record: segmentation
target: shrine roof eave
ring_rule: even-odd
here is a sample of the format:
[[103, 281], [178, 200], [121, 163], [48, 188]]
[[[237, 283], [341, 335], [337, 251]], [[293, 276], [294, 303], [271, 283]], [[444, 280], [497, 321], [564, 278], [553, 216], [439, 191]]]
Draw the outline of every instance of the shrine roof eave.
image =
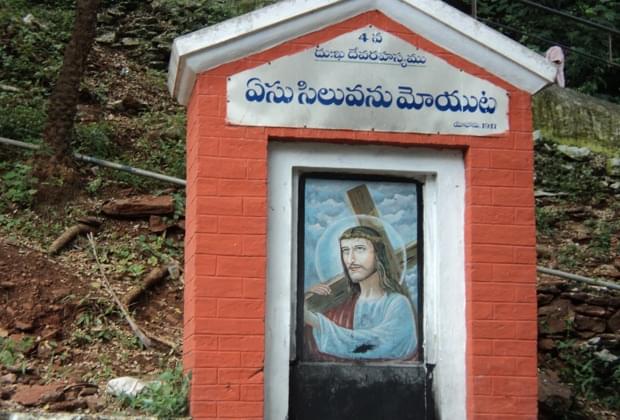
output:
[[516, 87], [533, 94], [554, 81], [556, 68], [542, 56], [441, 1], [436, 0], [284, 0], [277, 3], [179, 37], [174, 40], [169, 64], [168, 87], [171, 94], [180, 104], [187, 105], [193, 89], [197, 74], [201, 73], [225, 63], [231, 62], [371, 10], [376, 10], [439, 46], [476, 64]]

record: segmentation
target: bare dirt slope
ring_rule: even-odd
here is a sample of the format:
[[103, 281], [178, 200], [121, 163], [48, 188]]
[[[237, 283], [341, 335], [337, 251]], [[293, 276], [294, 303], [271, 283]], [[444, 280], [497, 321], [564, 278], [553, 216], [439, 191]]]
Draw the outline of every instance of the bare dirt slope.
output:
[[[156, 344], [148, 350], [141, 345], [104, 287], [86, 238], [77, 238], [60, 256], [50, 257], [26, 239], [9, 238], [4, 234], [0, 241], [0, 410], [42, 409], [50, 411], [112, 412], [120, 409], [119, 403], [104, 395], [105, 383], [111, 378], [128, 375], [150, 380], [164, 370], [172, 368], [179, 362], [182, 331], [182, 279], [165, 279], [161, 284], [150, 289], [130, 308], [136, 322], [150, 334], [174, 345]], [[181, 246], [182, 234], [172, 229], [158, 233], [151, 233], [147, 220], [106, 220], [95, 237], [102, 266], [113, 288], [120, 298], [133, 286], [139, 283], [152, 267], [148, 263], [148, 248], [140, 250], [131, 243], [153, 244], [165, 235], [170, 247]], [[160, 263], [154, 257], [151, 263]]]

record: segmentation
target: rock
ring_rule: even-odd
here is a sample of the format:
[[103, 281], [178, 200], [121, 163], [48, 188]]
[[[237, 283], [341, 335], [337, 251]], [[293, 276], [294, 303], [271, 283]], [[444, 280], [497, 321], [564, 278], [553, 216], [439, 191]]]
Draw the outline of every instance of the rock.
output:
[[564, 209], [564, 214], [574, 221], [582, 221], [593, 216], [592, 207], [588, 206], [575, 206]]
[[149, 219], [149, 230], [154, 233], [159, 233], [164, 231], [168, 228], [167, 227], [162, 217], [154, 215], [151, 215]]
[[47, 392], [41, 396], [40, 401], [39, 399], [39, 404], [46, 404], [61, 401], [65, 398], [64, 393], [62, 387], [56, 389], [52, 391]]
[[116, 40], [116, 33], [114, 32], [106, 32], [94, 40], [98, 43], [105, 44], [111, 44], [115, 42]]
[[94, 227], [99, 227], [104, 222], [101, 219], [94, 216], [84, 216], [76, 219], [76, 222], [80, 223]]
[[562, 299], [563, 298], [570, 299], [571, 301], [578, 302], [583, 302], [587, 301], [590, 295], [584, 292], [565, 292], [561, 294]]
[[557, 148], [559, 152], [570, 158], [574, 160], [580, 161], [585, 160], [592, 154], [591, 150], [585, 147], [577, 147], [573, 146], [559, 145]]
[[575, 331], [576, 334], [579, 338], [584, 339], [590, 339], [596, 335], [596, 333], [592, 331], [586, 330], [588, 331]]
[[5, 384], [15, 384], [17, 380], [17, 378], [15, 374], [13, 373], [9, 373], [2, 376], [0, 376], [0, 385]]
[[595, 352], [594, 353], [595, 356], [601, 360], [605, 362], [612, 363], [618, 360], [619, 358], [613, 354], [607, 349], [602, 349], [601, 351]]
[[15, 393], [12, 398], [12, 400], [26, 407], [39, 405], [46, 394], [55, 392], [58, 386], [54, 384], [49, 385], [24, 385], [18, 386]]
[[21, 92], [21, 89], [17, 87], [0, 83], [0, 90], [16, 93]]
[[129, 95], [128, 95], [123, 98], [121, 102], [123, 110], [131, 114], [137, 114], [146, 111], [149, 105], [139, 99]]
[[132, 48], [141, 45], [141, 41], [137, 38], [123, 37], [120, 41], [121, 45], [125, 47], [129, 47]]
[[555, 341], [549, 338], [543, 338], [538, 340], [538, 348], [540, 351], [547, 352], [552, 350], [555, 349], [556, 345], [555, 346]]
[[620, 182], [615, 182], [611, 184], [610, 183], [609, 188], [610, 188], [615, 191], [616, 191], [620, 190]]
[[19, 320], [15, 320], [14, 323], [14, 327], [18, 330], [28, 332], [26, 331], [31, 331], [33, 328], [33, 322], [30, 320], [24, 320], [26, 321]]
[[11, 398], [11, 397], [15, 392], [15, 387], [13, 386], [7, 386], [5, 387], [0, 387], [0, 400], [7, 400]]
[[556, 418], [561, 417], [571, 409], [573, 395], [570, 388], [566, 385], [560, 382], [558, 375], [552, 371], [540, 371], [538, 377], [538, 399], [540, 412], [553, 416], [550, 418]]
[[551, 247], [543, 245], [538, 244], [537, 246], [536, 244], [536, 250], [538, 257], [551, 257], [553, 254]]
[[538, 314], [539, 330], [541, 334], [547, 334], [551, 335], [565, 332], [568, 327], [573, 321], [574, 317], [573, 305], [569, 300], [563, 299], [556, 299], [549, 304], [538, 309]]
[[613, 296], [609, 295], [603, 296], [598, 296], [591, 295], [586, 299], [586, 303], [597, 306], [614, 307], [620, 307], [620, 296]]
[[93, 396], [88, 396], [82, 399], [86, 401], [88, 409], [93, 412], [99, 412], [105, 408], [105, 401], [101, 398], [95, 395], [91, 395]]
[[620, 270], [613, 265], [608, 264], [604, 264], [604, 265], [599, 266], [594, 270], [594, 274], [598, 276], [606, 277], [611, 278], [620, 278]]
[[583, 315], [597, 317], [601, 317], [605, 316], [607, 312], [605, 308], [598, 306], [593, 306], [585, 304], [586, 305], [579, 305], [574, 307], [575, 312]]
[[79, 396], [82, 397], [90, 396], [92, 395], [96, 395], [98, 392], [98, 388], [95, 386], [84, 387], [79, 393]]
[[46, 359], [51, 356], [54, 350], [54, 348], [53, 348], [48, 340], [44, 340], [44, 341], [39, 342], [37, 349], [37, 356], [42, 359]]
[[537, 296], [537, 300], [538, 306], [544, 306], [548, 304], [554, 299], [554, 295], [542, 293], [538, 293]]
[[139, 394], [146, 385], [146, 383], [137, 378], [131, 377], [120, 377], [110, 380], [107, 384], [106, 389], [106, 393], [115, 396], [119, 396], [124, 395], [134, 397]]
[[8, 336], [9, 335], [9, 331], [6, 329], [2, 327], [0, 327], [0, 338], [4, 338]]
[[616, 334], [620, 334], [620, 310], [618, 310], [607, 320], [607, 324], [610, 330]]
[[558, 280], [546, 280], [538, 283], [537, 288], [538, 292], [556, 295], [560, 293], [566, 286], [564, 281]]
[[565, 229], [572, 231], [573, 240], [580, 243], [584, 243], [592, 239], [592, 235], [590, 229], [579, 223], [569, 223]]
[[608, 175], [611, 176], [620, 177], [620, 158], [612, 158], [607, 161], [606, 170]]
[[104, 204], [102, 208], [103, 213], [109, 216], [124, 217], [135, 217], [155, 215], [161, 215], [172, 214], [174, 211], [174, 204], [172, 196], [156, 196], [145, 195], [141, 196], [137, 196], [126, 199], [122, 199], [112, 200]]
[[601, 344], [603, 347], [610, 348], [614, 348], [619, 347], [620, 343], [620, 334], [613, 334], [605, 333], [598, 336], [601, 340]]
[[533, 96], [532, 108], [534, 128], [540, 129], [545, 137], [570, 140], [585, 139], [609, 150], [616, 150], [620, 141], [620, 105], [593, 97], [568, 88], [560, 88], [556, 86], [552, 86]]
[[576, 315], [574, 321], [574, 325], [576, 330], [584, 332], [585, 331], [591, 332], [600, 333], [604, 332], [606, 328], [605, 320], [599, 318], [591, 317], [580, 315]]
[[61, 412], [59, 411], [68, 412], [72, 412], [81, 409], [85, 409], [88, 407], [88, 403], [83, 399], [74, 399], [76, 400], [63, 401], [54, 403], [49, 405], [49, 410], [55, 412]]

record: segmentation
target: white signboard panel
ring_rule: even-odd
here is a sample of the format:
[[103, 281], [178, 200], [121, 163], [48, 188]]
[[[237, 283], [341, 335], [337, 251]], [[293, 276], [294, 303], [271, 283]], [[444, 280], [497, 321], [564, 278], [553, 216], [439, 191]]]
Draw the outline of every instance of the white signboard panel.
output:
[[228, 82], [227, 121], [233, 124], [260, 126], [298, 127], [449, 134], [488, 135], [508, 131], [508, 96], [506, 91], [484, 80], [469, 74], [387, 32], [369, 26], [340, 36], [315, 47], [233, 75]]

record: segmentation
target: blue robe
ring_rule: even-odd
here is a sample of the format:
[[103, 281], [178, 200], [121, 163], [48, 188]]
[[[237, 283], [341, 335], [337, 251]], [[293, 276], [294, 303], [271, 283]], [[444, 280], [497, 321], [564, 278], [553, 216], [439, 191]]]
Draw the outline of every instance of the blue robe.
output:
[[398, 293], [387, 293], [379, 298], [358, 298], [354, 311], [353, 329], [344, 328], [337, 325], [322, 314], [317, 314], [319, 325], [312, 331], [318, 350], [323, 353], [347, 359], [409, 359], [415, 351], [417, 346], [417, 338], [415, 320], [411, 303], [406, 297]]

